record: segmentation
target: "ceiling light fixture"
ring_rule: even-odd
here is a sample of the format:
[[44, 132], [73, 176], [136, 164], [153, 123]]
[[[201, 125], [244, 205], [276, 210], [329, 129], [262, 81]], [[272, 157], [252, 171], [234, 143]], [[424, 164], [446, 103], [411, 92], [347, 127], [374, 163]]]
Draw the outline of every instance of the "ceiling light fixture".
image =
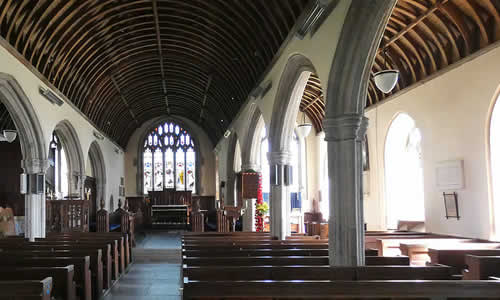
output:
[[387, 69], [387, 49], [383, 44], [383, 48], [384, 66], [385, 70], [380, 71], [374, 74], [373, 76], [375, 84], [379, 90], [386, 94], [392, 91], [396, 85], [399, 77], [399, 71], [395, 69]]
[[6, 141], [9, 143], [11, 143], [16, 139], [17, 135], [17, 131], [15, 130], [5, 130], [4, 129], [3, 134], [0, 135], [0, 141]]
[[308, 122], [309, 123], [306, 123], [305, 118], [305, 113], [306, 112], [302, 111], [303, 115], [303, 123], [297, 126], [296, 128], [296, 132], [300, 139], [301, 138], [306, 138], [310, 133], [312, 129], [312, 124]]

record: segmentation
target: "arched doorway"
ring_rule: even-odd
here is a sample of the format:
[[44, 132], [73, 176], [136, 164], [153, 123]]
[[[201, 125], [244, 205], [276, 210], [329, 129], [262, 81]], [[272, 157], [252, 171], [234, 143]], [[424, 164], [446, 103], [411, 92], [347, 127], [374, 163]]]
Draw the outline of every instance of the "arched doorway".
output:
[[403, 220], [408, 221], [425, 221], [424, 196], [423, 173], [421, 146], [421, 134], [414, 121], [408, 114], [400, 113], [396, 117], [391, 124], [387, 134], [385, 146], [385, 188], [386, 210], [386, 227], [389, 229], [396, 229], [399, 221]]

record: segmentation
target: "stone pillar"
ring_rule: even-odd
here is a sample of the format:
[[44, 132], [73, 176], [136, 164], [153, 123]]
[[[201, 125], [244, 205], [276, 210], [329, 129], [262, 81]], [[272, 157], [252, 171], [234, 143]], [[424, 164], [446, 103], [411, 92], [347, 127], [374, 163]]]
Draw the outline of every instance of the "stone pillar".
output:
[[325, 119], [324, 124], [326, 136], [328, 155], [330, 194], [329, 244], [329, 258], [331, 266], [361, 266], [365, 264], [364, 246], [363, 194], [362, 185], [362, 144], [369, 120], [360, 114], [348, 114]]
[[[48, 160], [22, 160], [22, 166], [26, 175], [27, 173], [28, 190], [25, 196], [25, 237], [29, 238], [32, 242], [37, 237], [45, 238], [46, 228], [46, 212], [45, 189], [45, 174], [48, 164]], [[36, 193], [36, 186], [37, 182], [42, 184], [42, 193]]]
[[285, 239], [286, 236], [290, 236], [291, 232], [290, 227], [290, 196], [288, 187], [284, 183], [284, 173], [285, 165], [289, 165], [291, 157], [290, 153], [286, 151], [281, 151], [279, 152], [272, 152], [268, 153], [268, 157], [270, 166], [271, 179], [273, 177], [273, 173], [276, 169], [277, 184], [272, 183], [270, 190], [270, 210], [271, 234], [281, 240]]

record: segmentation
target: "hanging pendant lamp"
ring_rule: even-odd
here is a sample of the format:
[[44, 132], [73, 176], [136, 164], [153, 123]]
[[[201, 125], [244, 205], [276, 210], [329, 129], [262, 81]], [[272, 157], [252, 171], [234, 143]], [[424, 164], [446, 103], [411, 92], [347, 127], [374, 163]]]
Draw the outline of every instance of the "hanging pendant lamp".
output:
[[399, 71], [395, 69], [387, 69], [387, 53], [386, 55], [387, 50], [385, 46], [383, 46], [384, 66], [385, 70], [379, 71], [373, 75], [375, 84], [379, 90], [386, 94], [391, 92], [396, 85], [399, 77]]
[[297, 126], [296, 129], [296, 133], [299, 137], [300, 138], [305, 138], [308, 136], [312, 129], [312, 124], [310, 123], [306, 123], [305, 120], [305, 112], [301, 112], [303, 113], [303, 123]]

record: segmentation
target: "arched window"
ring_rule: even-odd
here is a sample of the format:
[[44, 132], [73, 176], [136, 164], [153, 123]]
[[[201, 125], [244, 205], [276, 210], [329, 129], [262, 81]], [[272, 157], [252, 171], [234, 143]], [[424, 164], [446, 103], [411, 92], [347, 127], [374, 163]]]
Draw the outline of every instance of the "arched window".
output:
[[425, 221], [422, 160], [421, 147], [421, 137], [420, 130], [416, 128], [414, 120], [406, 114], [399, 114], [393, 121], [389, 129], [386, 140], [385, 149], [385, 171], [387, 228], [393, 229], [397, 228], [398, 220], [413, 221]]
[[161, 191], [164, 189], [175, 189], [179, 191], [191, 191], [196, 194], [196, 151], [194, 141], [192, 137], [187, 131], [177, 124], [173, 122], [165, 122], [154, 129], [148, 134], [144, 141], [143, 156], [143, 190], [145, 194], [152, 190], [157, 191]]
[[493, 211], [495, 231], [495, 238], [496, 240], [500, 239], [500, 112], [499, 103], [497, 99], [492, 112], [490, 124], [490, 135], [489, 139], [490, 143], [491, 175], [491, 183], [493, 195]]
[[63, 197], [68, 196], [68, 176], [69, 178], [68, 169], [68, 164], [65, 152], [60, 140], [55, 132], [52, 135], [52, 139], [49, 146], [49, 167], [47, 171], [46, 181], [46, 185], [47, 193], [52, 196], [52, 198], [62, 199]]

